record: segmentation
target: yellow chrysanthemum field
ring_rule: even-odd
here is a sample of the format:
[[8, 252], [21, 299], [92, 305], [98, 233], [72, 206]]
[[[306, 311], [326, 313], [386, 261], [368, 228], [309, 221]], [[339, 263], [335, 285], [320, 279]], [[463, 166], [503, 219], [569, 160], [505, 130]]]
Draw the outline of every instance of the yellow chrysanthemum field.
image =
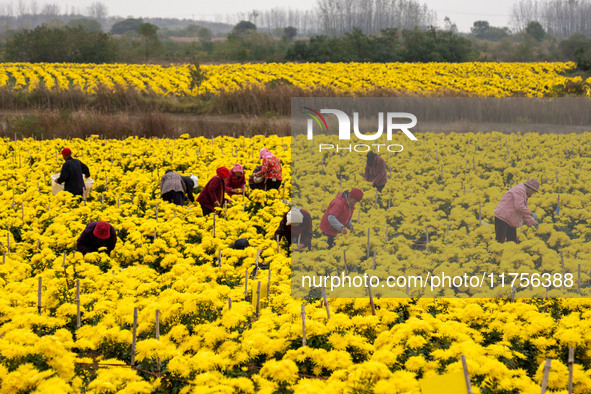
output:
[[[569, 77], [564, 74], [575, 69], [574, 62], [534, 63], [495, 63], [472, 62], [468, 63], [384, 63], [279, 63], [207, 65], [201, 66], [207, 77], [198, 91], [215, 93], [284, 82], [303, 89], [329, 88], [340, 94], [352, 95], [382, 89], [404, 93], [416, 93], [425, 95], [445, 93], [492, 97], [520, 96], [533, 97], [548, 96], [555, 86], [576, 83], [591, 86], [591, 79], [584, 80], [579, 76]], [[98, 85], [110, 88], [129, 86], [143, 92], [152, 92], [159, 95], [183, 95], [196, 93], [198, 88], [190, 89], [189, 65], [143, 65], [109, 64], [104, 65], [55, 63], [49, 64], [5, 63], [0, 65], [0, 87], [4, 86], [17, 90], [32, 90], [42, 85], [49, 89], [76, 89], [89, 93], [95, 92]]]
[[[371, 184], [359, 179], [366, 159], [361, 155], [322, 163], [293, 147], [291, 137], [240, 137], [104, 140], [97, 137], [69, 140], [0, 140], [0, 252], [0, 392], [252, 393], [256, 392], [419, 393], [421, 379], [462, 371], [461, 355], [465, 355], [474, 393], [539, 393], [545, 359], [553, 359], [547, 386], [555, 392], [568, 392], [568, 348], [574, 348], [573, 393], [591, 392], [591, 310], [588, 303], [591, 263], [590, 193], [591, 134], [489, 133], [420, 133], [421, 144], [403, 154], [387, 156], [390, 180], [378, 205]], [[328, 299], [327, 306], [314, 291], [302, 298], [292, 298], [292, 265], [285, 245], [278, 246], [272, 236], [288, 207], [283, 202], [294, 194], [315, 219], [325, 210], [316, 200], [356, 186], [367, 194], [354, 221], [361, 230], [338, 241], [364, 250], [366, 228], [372, 231], [372, 250], [387, 251], [395, 260], [377, 257], [375, 269], [365, 255], [350, 254], [349, 260], [378, 275], [398, 275], [400, 267], [448, 264], [450, 272], [474, 272], [486, 265], [502, 265], [504, 270], [568, 271], [574, 275], [568, 298], [553, 298], [555, 289], [524, 288], [512, 302], [510, 290], [500, 288], [494, 298], [483, 298], [464, 289], [459, 294], [440, 293], [437, 298], [417, 298], [402, 291], [396, 299], [373, 293], [373, 313], [368, 297]], [[284, 189], [266, 192], [254, 190], [236, 198], [215, 216], [204, 217], [198, 204], [181, 207], [160, 200], [158, 183], [166, 168], [197, 176], [202, 187], [219, 167], [241, 163], [248, 176], [260, 162], [258, 151], [265, 146], [282, 161]], [[518, 230], [519, 243], [495, 243], [493, 226], [480, 225], [479, 207], [483, 222], [492, 223], [495, 205], [509, 186], [531, 177], [541, 180], [541, 192], [530, 198], [530, 208], [539, 214], [540, 227]], [[53, 196], [49, 177], [61, 168], [60, 150], [66, 146], [89, 167], [94, 184], [89, 200], [80, 203], [65, 192]], [[77, 238], [89, 221], [106, 220], [117, 229], [118, 243], [110, 257], [102, 253], [74, 253]], [[234, 80], [245, 81], [255, 68], [262, 79], [288, 71], [311, 87], [323, 72], [311, 65], [231, 65]], [[328, 253], [316, 219], [314, 247], [309, 253], [327, 273], [341, 258]], [[495, 65], [402, 65], [374, 67], [423, 68], [419, 76], [438, 86], [437, 76], [462, 67], [491, 67]], [[0, 79], [14, 85], [11, 68], [62, 75], [65, 65], [4, 65]], [[373, 65], [356, 65], [352, 87], [375, 86]], [[498, 74], [506, 67], [549, 68], [543, 76], [569, 68], [572, 64], [535, 65], [499, 65]], [[413, 249], [413, 240], [423, 234], [426, 225], [433, 230], [428, 250]], [[143, 72], [134, 76], [147, 87], [163, 75], [138, 66]], [[248, 238], [252, 246], [241, 251], [227, 248], [236, 238]], [[532, 80], [529, 96], [543, 95], [542, 79]], [[487, 96], [487, 75], [472, 91]], [[158, 82], [163, 90], [186, 89], [187, 80], [174, 87]], [[252, 276], [258, 255], [265, 267]], [[257, 309], [256, 292], [259, 282], [263, 288]], [[292, 186], [292, 174], [306, 181]], [[100, 70], [136, 67], [113, 65]], [[299, 159], [292, 168], [292, 154]], [[293, 69], [309, 67], [309, 73]]]

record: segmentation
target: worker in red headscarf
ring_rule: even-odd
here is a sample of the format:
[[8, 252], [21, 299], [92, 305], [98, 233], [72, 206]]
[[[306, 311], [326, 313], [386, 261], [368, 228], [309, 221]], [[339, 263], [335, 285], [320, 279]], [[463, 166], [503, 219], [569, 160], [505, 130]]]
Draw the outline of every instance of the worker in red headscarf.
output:
[[115, 247], [117, 239], [114, 227], [107, 222], [103, 221], [96, 221], [88, 224], [80, 236], [77, 241], [77, 251], [81, 252], [84, 255], [88, 253], [97, 252], [102, 247], [106, 247], [106, 252], [109, 256], [111, 252]]
[[328, 237], [328, 245], [329, 249], [333, 247], [335, 237], [340, 234], [345, 234], [349, 231], [353, 231], [352, 221], [355, 204], [359, 202], [363, 199], [363, 191], [357, 188], [355, 188], [350, 191], [345, 191], [337, 194], [337, 195], [330, 203], [321, 220], [320, 228]]
[[197, 200], [200, 204], [202, 208], [204, 216], [208, 215], [214, 211], [216, 207], [221, 207], [225, 199], [225, 180], [231, 176], [230, 171], [225, 167], [221, 167], [216, 170], [216, 176], [212, 177], [198, 196]]
[[233, 168], [229, 170], [231, 174], [225, 181], [225, 192], [230, 196], [238, 194], [242, 194], [246, 183], [243, 167], [239, 164], [235, 164]]

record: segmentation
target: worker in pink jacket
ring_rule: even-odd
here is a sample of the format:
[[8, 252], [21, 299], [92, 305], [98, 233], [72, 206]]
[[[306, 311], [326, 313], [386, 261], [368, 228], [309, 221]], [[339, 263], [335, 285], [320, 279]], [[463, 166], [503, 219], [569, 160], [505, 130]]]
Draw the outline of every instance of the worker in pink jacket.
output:
[[507, 241], [517, 242], [516, 228], [521, 226], [522, 221], [529, 225], [538, 226], [537, 215], [529, 210], [528, 205], [528, 198], [534, 193], [539, 191], [539, 182], [534, 179], [530, 179], [524, 183], [518, 184], [505, 193], [501, 199], [494, 212], [495, 218], [495, 226], [496, 240], [500, 243]]

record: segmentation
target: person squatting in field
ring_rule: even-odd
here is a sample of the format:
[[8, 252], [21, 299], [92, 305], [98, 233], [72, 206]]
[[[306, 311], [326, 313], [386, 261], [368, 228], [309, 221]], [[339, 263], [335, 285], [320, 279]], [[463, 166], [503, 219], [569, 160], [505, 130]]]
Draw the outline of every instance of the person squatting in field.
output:
[[513, 187], [506, 192], [501, 199], [494, 212], [495, 218], [495, 227], [496, 241], [503, 243], [507, 241], [517, 242], [517, 235], [516, 229], [524, 222], [529, 225], [533, 225], [537, 228], [538, 224], [536, 214], [531, 212], [528, 207], [528, 198], [538, 191], [540, 185], [538, 181], [534, 179], [528, 179], [525, 183], [521, 183]]
[[89, 178], [90, 176], [89, 168], [83, 163], [80, 160], [72, 158], [72, 151], [68, 148], [64, 148], [61, 152], [64, 162], [60, 175], [55, 182], [59, 184], [64, 184], [64, 190], [69, 192], [76, 196], [82, 197], [85, 186], [83, 178], [83, 175]]
[[107, 255], [110, 255], [111, 251], [115, 248], [117, 240], [115, 228], [107, 222], [103, 221], [96, 221], [88, 224], [77, 240], [77, 251], [81, 252], [84, 255], [88, 253], [97, 252], [100, 248], [105, 247]]
[[161, 192], [161, 198], [166, 201], [173, 203], [177, 205], [183, 205], [184, 195], [186, 191], [186, 187], [182, 179], [181, 175], [169, 169], [165, 173], [161, 178], [160, 184]]
[[387, 182], [387, 168], [384, 159], [372, 151], [367, 152], [367, 160], [365, 170], [364, 179], [369, 182], [372, 182], [374, 187], [379, 191], [377, 192], [382, 192]]
[[307, 248], [311, 251], [311, 244], [313, 233], [312, 217], [309, 212], [300, 208], [294, 207], [285, 213], [274, 235], [275, 240], [278, 236], [280, 241], [284, 238], [287, 240], [288, 246], [291, 246], [292, 240], [297, 243], [296, 248], [299, 249]]
[[225, 167], [219, 167], [216, 171], [216, 175], [209, 180], [199, 195], [197, 199], [201, 206], [202, 207], [203, 215], [206, 216], [214, 212], [216, 207], [221, 207], [225, 200], [225, 180], [231, 176], [230, 171]]
[[259, 152], [259, 158], [263, 160], [262, 162], [261, 169], [253, 174], [253, 180], [257, 183], [265, 182], [265, 190], [277, 189], [281, 186], [282, 180], [282, 169], [280, 160], [276, 157], [266, 148], [262, 148]]
[[225, 180], [225, 191], [228, 196], [242, 194], [244, 190], [246, 182], [244, 171], [243, 167], [239, 164], [235, 164], [230, 171], [231, 175]]
[[339, 234], [346, 234], [348, 230], [352, 232], [354, 231], [352, 221], [355, 204], [363, 200], [363, 191], [357, 188], [355, 188], [350, 191], [345, 191], [337, 194], [337, 195], [330, 203], [321, 220], [320, 228], [328, 237], [327, 241], [329, 250], [334, 246], [335, 237]]

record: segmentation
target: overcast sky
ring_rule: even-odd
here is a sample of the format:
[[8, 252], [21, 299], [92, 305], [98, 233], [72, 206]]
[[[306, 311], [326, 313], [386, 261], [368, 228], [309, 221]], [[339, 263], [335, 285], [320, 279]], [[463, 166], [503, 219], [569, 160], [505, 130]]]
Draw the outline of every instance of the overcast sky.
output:
[[[257, 0], [253, 1], [237, 0], [192, 1], [184, 0], [165, 0], [161, 1], [145, 0], [98, 0], [108, 7], [108, 16], [137, 17], [163, 17], [224, 21], [223, 15], [235, 15], [239, 12], [248, 12], [254, 9], [265, 10], [274, 8], [295, 9], [313, 9], [316, 5], [316, 0], [300, 0], [296, 1], [276, 0]], [[459, 0], [418, 0], [419, 3], [425, 3], [429, 8], [437, 13], [439, 26], [443, 28], [443, 20], [446, 15], [457, 25], [459, 30], [467, 33], [475, 20], [487, 20], [492, 26], [508, 26], [511, 9], [514, 0], [477, 1]], [[85, 15], [87, 6], [97, 0], [61, 0], [46, 1], [40, 0], [38, 4], [52, 3], [60, 6], [62, 12], [75, 8]], [[15, 5], [16, 0], [12, 0]]]

